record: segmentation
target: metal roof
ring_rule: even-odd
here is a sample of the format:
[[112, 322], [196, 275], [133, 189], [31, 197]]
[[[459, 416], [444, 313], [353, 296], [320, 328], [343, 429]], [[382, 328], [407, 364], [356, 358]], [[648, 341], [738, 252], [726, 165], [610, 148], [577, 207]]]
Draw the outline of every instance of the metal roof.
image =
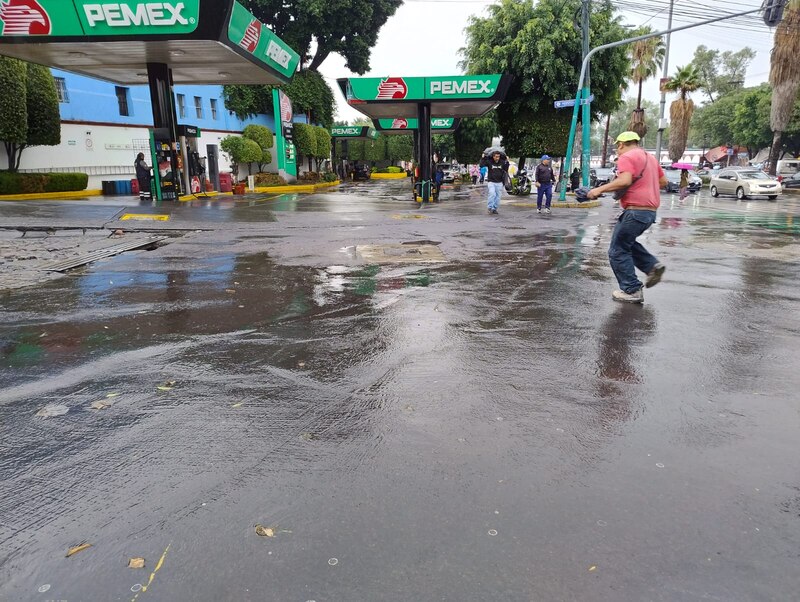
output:
[[[167, 27], [145, 22], [147, 17], [137, 16], [138, 21], [112, 27], [98, 21], [108, 15], [97, 16], [92, 12], [105, 5], [99, 0], [88, 5], [88, 0], [37, 0], [50, 32], [30, 35], [8, 25], [8, 5], [0, 4], [0, 54], [17, 58], [125, 85], [148, 84], [147, 63], [165, 63], [171, 67], [175, 84], [279, 84], [289, 82], [300, 60], [298, 55], [235, 0], [184, 0], [172, 3], [174, 8], [182, 7], [185, 26]], [[154, 3], [143, 0], [129, 0], [131, 15], [146, 15], [145, 8]], [[121, 13], [111, 12], [112, 16], [120, 17]], [[170, 2], [160, 2], [161, 7]]]

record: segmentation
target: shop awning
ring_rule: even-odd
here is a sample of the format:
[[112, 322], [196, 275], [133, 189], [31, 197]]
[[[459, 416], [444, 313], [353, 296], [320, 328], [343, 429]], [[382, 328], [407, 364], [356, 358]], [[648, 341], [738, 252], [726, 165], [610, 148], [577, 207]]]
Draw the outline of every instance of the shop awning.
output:
[[17, 58], [125, 85], [148, 84], [147, 63], [165, 63], [171, 68], [175, 84], [277, 84], [289, 82], [300, 61], [298, 54], [235, 0], [117, 0], [113, 2], [98, 0], [0, 0], [0, 54]]

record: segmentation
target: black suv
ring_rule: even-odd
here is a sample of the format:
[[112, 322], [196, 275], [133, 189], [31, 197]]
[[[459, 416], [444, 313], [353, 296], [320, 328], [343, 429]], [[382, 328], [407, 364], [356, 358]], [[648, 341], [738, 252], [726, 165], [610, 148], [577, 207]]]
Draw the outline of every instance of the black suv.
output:
[[354, 171], [353, 180], [367, 180], [371, 178], [371, 170], [369, 166], [365, 164], [358, 164], [354, 166]]

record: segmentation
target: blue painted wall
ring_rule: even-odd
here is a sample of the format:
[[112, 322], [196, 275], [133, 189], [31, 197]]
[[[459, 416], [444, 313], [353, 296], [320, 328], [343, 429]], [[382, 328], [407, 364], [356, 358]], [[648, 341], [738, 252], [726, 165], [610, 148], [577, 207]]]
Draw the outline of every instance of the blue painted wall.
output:
[[[67, 121], [75, 121], [95, 123], [110, 123], [122, 125], [152, 125], [152, 112], [148, 85], [127, 87], [129, 116], [121, 115], [115, 84], [59, 70], [52, 69], [54, 77], [63, 78], [69, 102], [60, 103], [61, 119]], [[175, 95], [183, 95], [185, 102], [185, 118], [178, 114], [178, 123], [197, 126], [204, 130], [217, 130], [239, 132], [248, 124], [257, 124], [264, 125], [275, 131], [273, 118], [265, 115], [259, 115], [251, 119], [241, 120], [227, 110], [222, 99], [222, 86], [175, 86]], [[201, 98], [202, 117], [196, 116], [195, 97]], [[215, 99], [217, 103], [217, 112], [216, 119], [212, 118], [211, 99]], [[305, 115], [295, 116], [295, 121], [305, 122]], [[180, 106], [176, 98], [176, 107]]]

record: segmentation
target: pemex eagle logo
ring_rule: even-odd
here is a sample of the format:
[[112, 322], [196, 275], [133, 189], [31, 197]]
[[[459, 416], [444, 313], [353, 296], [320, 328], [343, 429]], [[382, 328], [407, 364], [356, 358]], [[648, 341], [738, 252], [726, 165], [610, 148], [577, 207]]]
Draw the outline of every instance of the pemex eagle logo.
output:
[[35, 0], [0, 0], [0, 20], [3, 24], [3, 36], [49, 35], [52, 30], [50, 18], [42, 6]]
[[390, 77], [379, 82], [378, 89], [377, 100], [402, 99], [406, 97], [408, 91], [407, 86], [403, 78], [395, 77]]

